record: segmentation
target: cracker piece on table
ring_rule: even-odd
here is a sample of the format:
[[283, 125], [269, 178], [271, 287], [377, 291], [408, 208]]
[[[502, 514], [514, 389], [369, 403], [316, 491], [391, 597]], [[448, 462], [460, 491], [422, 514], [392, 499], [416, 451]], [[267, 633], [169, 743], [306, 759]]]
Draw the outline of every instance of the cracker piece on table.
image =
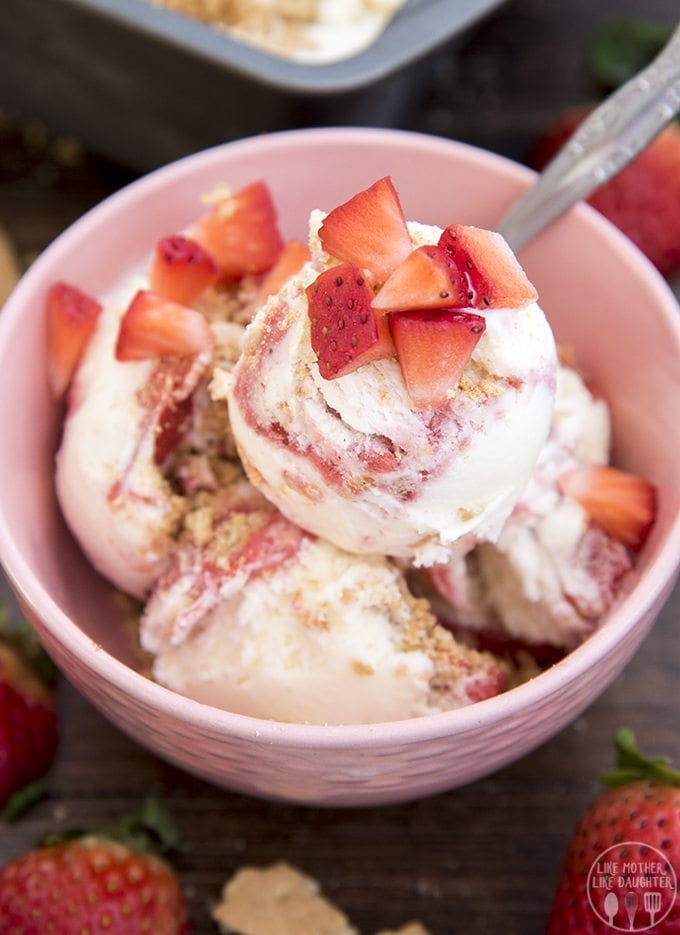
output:
[[375, 935], [429, 935], [428, 930], [415, 920], [414, 922], [410, 922], [398, 929], [382, 930]]
[[224, 886], [221, 903], [213, 909], [212, 915], [225, 935], [359, 935], [340, 910], [322, 896], [317, 882], [284, 862], [278, 862], [265, 868], [243, 867]]
[[21, 272], [18, 260], [12, 243], [4, 229], [0, 226], [0, 306], [5, 302], [18, 280]]

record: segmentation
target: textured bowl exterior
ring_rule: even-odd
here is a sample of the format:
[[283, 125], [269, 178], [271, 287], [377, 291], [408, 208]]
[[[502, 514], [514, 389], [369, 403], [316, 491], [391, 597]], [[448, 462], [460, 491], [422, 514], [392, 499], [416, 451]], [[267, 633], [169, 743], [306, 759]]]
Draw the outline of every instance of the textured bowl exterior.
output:
[[285, 237], [303, 236], [310, 207], [331, 207], [384, 174], [394, 177], [408, 217], [443, 225], [454, 221], [488, 227], [531, 180], [531, 173], [501, 158], [450, 141], [393, 131], [335, 129], [290, 132], [236, 142], [193, 156], [148, 176], [98, 206], [66, 232], [35, 262], [10, 299], [0, 321], [0, 364], [4, 382], [0, 423], [8, 457], [0, 461], [0, 557], [19, 600], [66, 677], [110, 719], [140, 743], [181, 768], [224, 787], [256, 795], [307, 804], [359, 806], [404, 801], [439, 792], [489, 774], [554, 735], [590, 704], [623, 669], [649, 630], [672, 587], [680, 559], [680, 462], [668, 441], [676, 435], [680, 412], [680, 327], [675, 299], [663, 280], [629, 242], [590, 209], [579, 206], [520, 255], [560, 341], [574, 346], [579, 364], [601, 387], [613, 406], [616, 460], [657, 483], [660, 516], [639, 559], [634, 586], [588, 641], [551, 669], [512, 691], [458, 711], [390, 724], [337, 727], [285, 724], [239, 716], [196, 703], [151, 682], [113, 589], [92, 571], [62, 524], [53, 494], [52, 469], [60, 414], [49, 398], [44, 379], [44, 330], [40, 312], [50, 283], [61, 277], [97, 293], [105, 289], [161, 236], [187, 223], [195, 214], [199, 196], [222, 180], [235, 187], [262, 177], [272, 186]]

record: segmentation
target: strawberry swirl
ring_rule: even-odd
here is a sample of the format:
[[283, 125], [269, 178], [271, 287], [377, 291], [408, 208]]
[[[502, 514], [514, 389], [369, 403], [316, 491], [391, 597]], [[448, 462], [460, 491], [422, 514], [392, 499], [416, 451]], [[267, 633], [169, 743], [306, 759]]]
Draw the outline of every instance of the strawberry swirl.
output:
[[[311, 343], [305, 290], [329, 260], [318, 250], [309, 264], [261, 309], [250, 327], [229, 398], [230, 418], [242, 458], [253, 482], [290, 520], [352, 552], [413, 558], [420, 565], [444, 560], [456, 542], [466, 549], [472, 540], [496, 538], [526, 483], [549, 430], [554, 397], [556, 358], [552, 333], [539, 306], [533, 301], [518, 309], [489, 309], [482, 312], [487, 326], [457, 386], [444, 406], [417, 411], [412, 406], [395, 359], [375, 360], [331, 381], [322, 378]], [[414, 243], [432, 242], [440, 231], [412, 223], [409, 228]]]

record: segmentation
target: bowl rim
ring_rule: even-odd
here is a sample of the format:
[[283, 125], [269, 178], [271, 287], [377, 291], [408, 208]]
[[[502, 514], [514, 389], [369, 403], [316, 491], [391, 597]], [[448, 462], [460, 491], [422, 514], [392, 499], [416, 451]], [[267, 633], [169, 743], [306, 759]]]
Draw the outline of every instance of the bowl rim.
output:
[[[53, 639], [79, 660], [87, 659], [87, 666], [99, 678], [139, 704], [160, 711], [174, 719], [222, 737], [253, 739], [276, 746], [346, 750], [413, 744], [477, 730], [507, 720], [580, 679], [597, 659], [603, 658], [664, 599], [680, 565], [680, 507], [652, 565], [645, 569], [635, 587], [612, 610], [603, 625], [559, 662], [528, 681], [501, 694], [458, 709], [410, 719], [372, 724], [324, 725], [278, 722], [243, 715], [208, 706], [164, 687], [118, 660], [89, 637], [64, 613], [42, 585], [15, 544], [0, 498], [0, 559], [11, 586]], [[33, 278], [39, 279], [43, 265], [50, 265], [69, 248], [70, 237], [94, 213], [103, 215], [124, 210], [136, 200], [138, 190], [161, 188], [220, 158], [225, 149], [247, 152], [260, 148], [304, 147], [311, 141], [328, 145], [340, 136], [353, 145], [397, 145], [483, 161], [524, 187], [529, 184], [536, 173], [502, 156], [460, 142], [409, 131], [384, 129], [334, 127], [290, 130], [228, 142], [177, 160], [130, 183], [87, 211], [56, 238], [35, 261], [11, 294], [0, 317], [0, 344], [25, 305], [24, 295], [31, 294]], [[644, 277], [657, 297], [680, 350], [680, 318], [675, 297], [666, 281], [639, 250], [621, 232], [585, 203], [571, 209], [582, 224], [597, 230], [637, 275]]]

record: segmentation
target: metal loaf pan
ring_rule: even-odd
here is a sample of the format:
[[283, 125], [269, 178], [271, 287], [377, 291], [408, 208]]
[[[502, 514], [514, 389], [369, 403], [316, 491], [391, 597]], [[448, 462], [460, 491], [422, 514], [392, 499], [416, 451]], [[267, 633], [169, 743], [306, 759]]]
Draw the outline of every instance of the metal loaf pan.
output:
[[475, 22], [501, 4], [502, 0], [410, 0], [371, 47], [349, 59], [328, 64], [300, 64], [251, 48], [204, 24], [140, 0], [0, 0], [0, 106], [17, 115], [38, 118], [56, 131], [73, 135], [90, 148], [134, 168], [144, 171], [213, 144], [265, 132], [304, 126], [339, 125], [397, 126], [403, 111], [426, 86], [437, 57]]

